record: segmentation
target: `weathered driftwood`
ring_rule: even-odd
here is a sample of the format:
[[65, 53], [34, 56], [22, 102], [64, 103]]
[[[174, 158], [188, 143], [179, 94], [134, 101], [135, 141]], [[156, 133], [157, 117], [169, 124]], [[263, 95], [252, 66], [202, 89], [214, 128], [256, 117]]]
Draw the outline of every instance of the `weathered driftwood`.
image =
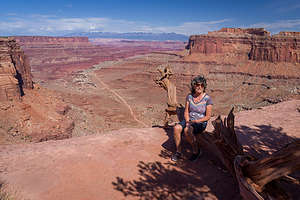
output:
[[213, 121], [213, 125], [215, 129], [214, 134], [214, 135], [216, 139], [215, 144], [217, 148], [220, 152], [222, 156], [222, 160], [224, 164], [233, 175], [234, 173], [234, 160], [237, 155], [243, 155], [243, 149], [241, 145], [239, 143], [236, 136], [234, 128], [234, 120], [233, 109], [232, 109], [229, 114], [227, 118], [224, 119], [224, 124], [222, 121], [220, 117], [220, 116], [215, 120]]
[[286, 192], [282, 189], [280, 179], [287, 179], [286, 175], [290, 174], [293, 172], [300, 170], [300, 140], [297, 140], [269, 156], [259, 159], [257, 159], [243, 152], [243, 148], [239, 143], [234, 130], [234, 121], [233, 108], [226, 119], [225, 117], [224, 122], [219, 117], [212, 122], [215, 129], [213, 133], [209, 133], [201, 134], [199, 140], [210, 147], [236, 179], [239, 184], [240, 192], [241, 196], [245, 199], [255, 200], [272, 199], [290, 199]]
[[300, 170], [300, 140], [296, 140], [295, 142], [289, 144], [280, 150], [267, 157], [260, 159], [256, 161], [250, 161], [243, 167], [245, 176], [250, 177], [255, 184], [256, 190], [261, 191], [266, 184], [274, 180], [287, 175], [295, 171]]
[[263, 199], [264, 196], [267, 199], [289, 199], [289, 195], [282, 189], [281, 184], [282, 180], [287, 180], [294, 183], [300, 186], [298, 181], [292, 178], [287, 176], [287, 175], [300, 170], [300, 140], [297, 140], [284, 147], [280, 150], [267, 157], [259, 159], [254, 161], [250, 161], [246, 156], [237, 156], [234, 163], [235, 166], [236, 176], [238, 180], [241, 194], [245, 199], [254, 199], [250, 196], [254, 196], [258, 199]]
[[176, 91], [176, 87], [169, 79], [173, 74], [171, 70], [170, 66], [162, 67], [164, 66], [159, 66], [157, 70], [160, 72], [160, 77], [154, 80], [156, 84], [157, 84], [161, 87], [167, 91], [168, 100], [167, 103], [167, 107], [165, 110], [165, 116], [164, 123], [167, 124], [168, 124], [171, 115], [177, 115], [179, 118], [180, 114], [180, 113], [183, 107], [182, 105], [178, 104], [177, 100]]

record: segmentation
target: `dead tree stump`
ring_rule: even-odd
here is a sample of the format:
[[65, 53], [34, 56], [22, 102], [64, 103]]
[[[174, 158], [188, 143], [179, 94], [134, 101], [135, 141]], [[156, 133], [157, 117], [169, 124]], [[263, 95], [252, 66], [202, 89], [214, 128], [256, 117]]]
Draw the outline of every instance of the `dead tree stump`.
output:
[[156, 84], [163, 88], [163, 89], [167, 91], [167, 95], [168, 99], [167, 103], [167, 107], [165, 110], [165, 115], [164, 124], [167, 125], [171, 125], [173, 124], [169, 122], [172, 115], [176, 115], [179, 120], [183, 107], [183, 106], [177, 102], [176, 90], [176, 86], [170, 80], [170, 78], [173, 74], [170, 67], [168, 66], [165, 67], [161, 66], [156, 69], [159, 71], [161, 76], [154, 80]]
[[[281, 186], [281, 180], [287, 179], [287, 175], [300, 170], [300, 139], [296, 140], [278, 151], [269, 156], [259, 159], [245, 153], [241, 145], [238, 141], [234, 128], [234, 119], [233, 108], [223, 122], [220, 116], [215, 120], [212, 123], [215, 129], [212, 133], [205, 132], [204, 134], [201, 134], [199, 140], [203, 143], [205, 143], [213, 148], [215, 153], [220, 159], [225, 166], [235, 178], [239, 185], [241, 196], [245, 199], [253, 200], [276, 199], [289, 199], [289, 196]], [[292, 181], [297, 182], [297, 179]]]

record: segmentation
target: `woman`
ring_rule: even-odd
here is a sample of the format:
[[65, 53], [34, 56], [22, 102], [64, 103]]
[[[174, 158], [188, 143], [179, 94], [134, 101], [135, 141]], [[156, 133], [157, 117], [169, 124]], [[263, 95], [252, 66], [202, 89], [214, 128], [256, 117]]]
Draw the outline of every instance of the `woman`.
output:
[[186, 137], [188, 142], [190, 143], [192, 147], [193, 153], [189, 160], [194, 161], [201, 155], [201, 151], [198, 146], [195, 135], [203, 132], [207, 126], [207, 122], [211, 117], [212, 110], [213, 104], [210, 96], [205, 93], [206, 85], [207, 87], [206, 80], [204, 77], [200, 75], [191, 80], [191, 93], [187, 95], [186, 100], [184, 115], [184, 120], [177, 124], [174, 128], [174, 137], [176, 148], [176, 152], [172, 155], [171, 160], [176, 162], [181, 156], [181, 133], [183, 132]]

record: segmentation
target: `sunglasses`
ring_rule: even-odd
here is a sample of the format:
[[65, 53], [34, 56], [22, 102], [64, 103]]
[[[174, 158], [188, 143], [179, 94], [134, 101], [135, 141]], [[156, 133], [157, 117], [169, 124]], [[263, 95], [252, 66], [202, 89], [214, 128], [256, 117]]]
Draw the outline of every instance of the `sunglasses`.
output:
[[194, 87], [203, 87], [203, 84], [199, 83], [195, 84], [194, 83]]

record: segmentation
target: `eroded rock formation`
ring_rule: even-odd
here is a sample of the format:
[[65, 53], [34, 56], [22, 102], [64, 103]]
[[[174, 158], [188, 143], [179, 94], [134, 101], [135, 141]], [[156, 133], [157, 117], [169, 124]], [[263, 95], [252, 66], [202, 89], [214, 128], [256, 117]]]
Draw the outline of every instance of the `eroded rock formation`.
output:
[[72, 131], [75, 125], [73, 121], [66, 116], [70, 108], [56, 93], [40, 87], [36, 85], [35, 89], [33, 89], [33, 84], [30, 65], [23, 51], [20, 47], [16, 40], [10, 37], [6, 37], [4, 38], [0, 38], [0, 144], [13, 143], [17, 143], [23, 141], [30, 141], [37, 142], [54, 139], [62, 139], [71, 137]]
[[208, 34], [200, 35], [194, 35], [190, 36], [189, 42], [186, 48], [190, 50], [190, 54], [197, 53], [211, 54], [218, 53], [231, 53], [242, 54], [246, 55], [251, 49], [252, 39], [253, 35], [257, 36], [264, 35], [264, 36], [270, 34], [262, 29], [242, 29], [224, 28], [218, 31], [210, 32]]
[[254, 60], [260, 61], [281, 62], [287, 62], [300, 63], [300, 32], [281, 32], [277, 34], [270, 37], [258, 37], [252, 41], [252, 45], [251, 50], [249, 54], [249, 59]]
[[189, 42], [186, 48], [190, 50], [190, 54], [196, 53], [211, 54], [233, 54], [236, 56], [242, 56], [243, 58], [258, 61], [281, 62], [287, 62], [300, 63], [300, 32], [281, 32], [278, 34], [270, 36], [270, 33], [262, 28], [251, 28], [247, 29], [235, 28], [222, 28], [221, 30], [212, 32], [202, 35], [194, 35], [190, 36]]
[[33, 86], [31, 74], [31, 69], [28, 61], [24, 53], [14, 39], [10, 38], [0, 38], [0, 101], [19, 99], [24, 93], [22, 88], [27, 88], [31, 89]]

